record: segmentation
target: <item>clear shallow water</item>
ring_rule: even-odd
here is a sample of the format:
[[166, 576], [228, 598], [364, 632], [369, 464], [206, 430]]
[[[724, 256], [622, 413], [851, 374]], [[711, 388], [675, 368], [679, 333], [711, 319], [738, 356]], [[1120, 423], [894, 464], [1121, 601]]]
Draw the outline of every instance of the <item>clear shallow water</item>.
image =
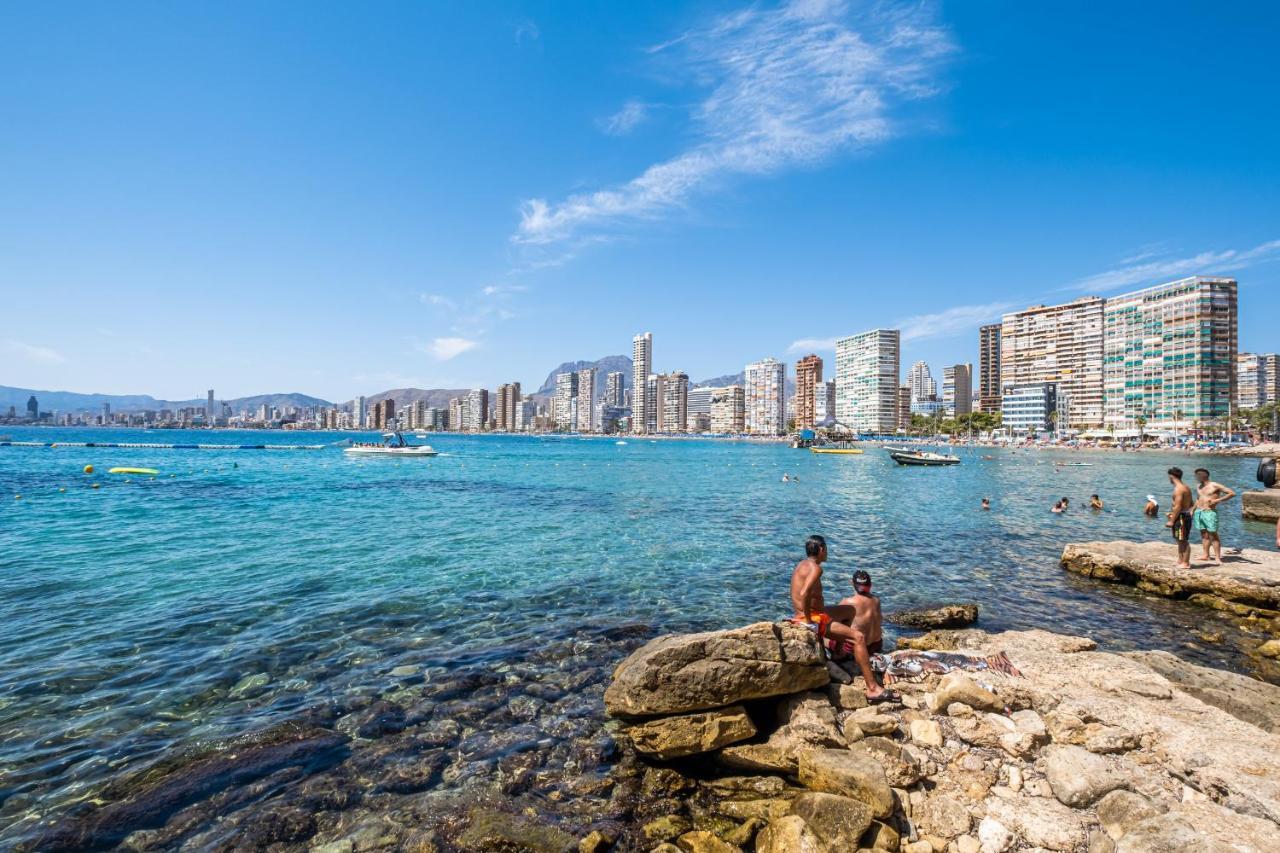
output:
[[[899, 469], [877, 450], [858, 457], [817, 456], [782, 446], [719, 442], [438, 436], [430, 441], [443, 455], [429, 460], [348, 459], [339, 451], [197, 451], [82, 448], [0, 448], [0, 760], [0, 847], [26, 836], [36, 822], [91, 796], [104, 783], [178, 749], [280, 722], [339, 697], [387, 691], [396, 666], [422, 667], [428, 680], [504, 670], [563, 640], [589, 662], [593, 640], [582, 632], [642, 625], [645, 632], [718, 628], [787, 615], [788, 574], [810, 532], [826, 534], [832, 551], [826, 581], [829, 598], [843, 593], [854, 568], [868, 568], [887, 609], [937, 601], [978, 601], [988, 629], [1039, 627], [1094, 636], [1107, 648], [1167, 648], [1211, 665], [1239, 668], [1244, 660], [1229, 647], [1199, 644], [1188, 630], [1216, 620], [1213, 614], [1068, 576], [1056, 564], [1063, 542], [1168, 535], [1139, 511], [1148, 491], [1167, 501], [1166, 466], [1196, 467], [1207, 459], [1182, 455], [964, 451], [965, 464], [947, 469]], [[15, 429], [6, 432], [16, 440], [272, 442], [317, 443], [345, 439], [348, 434]], [[1268, 547], [1268, 527], [1242, 524], [1236, 504], [1223, 514], [1223, 539], [1230, 546]], [[1254, 460], [1208, 459], [1215, 478], [1239, 490], [1253, 487]], [[82, 474], [83, 465], [158, 467], [157, 479]], [[1076, 505], [1065, 517], [1049, 514], [1050, 504], [1064, 494]], [[1090, 493], [1100, 492], [1109, 509], [1097, 515], [1084, 508]], [[1089, 461], [1092, 467], [1054, 469], [1057, 459]], [[603, 643], [593, 665], [603, 671], [612, 661]], [[993, 498], [993, 513], [976, 509], [983, 495]], [[800, 475], [798, 483], [781, 484], [782, 471]]]

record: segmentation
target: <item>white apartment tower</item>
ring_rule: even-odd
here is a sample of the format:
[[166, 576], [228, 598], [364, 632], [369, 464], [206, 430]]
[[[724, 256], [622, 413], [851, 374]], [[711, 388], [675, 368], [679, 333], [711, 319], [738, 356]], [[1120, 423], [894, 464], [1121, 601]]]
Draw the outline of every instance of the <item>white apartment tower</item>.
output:
[[686, 432], [688, 428], [688, 412], [689, 382], [687, 374], [679, 370], [671, 373], [660, 376], [658, 400], [660, 405], [658, 432]]
[[839, 424], [855, 431], [882, 434], [894, 433], [898, 426], [898, 395], [900, 368], [900, 330], [878, 329], [839, 339], [836, 346], [836, 419]]
[[573, 372], [565, 372], [556, 375], [554, 395], [552, 401], [552, 415], [556, 430], [568, 431], [575, 428], [573, 413], [573, 400], [577, 396], [578, 384], [578, 374]]
[[648, 384], [652, 369], [652, 352], [653, 340], [652, 333], [647, 332], [633, 337], [632, 432], [645, 433], [650, 429], [649, 412], [653, 410], [656, 418], [656, 409], [649, 399]]
[[744, 405], [745, 431], [750, 434], [771, 435], [782, 435], [786, 430], [785, 381], [785, 364], [770, 357], [746, 365], [744, 373]]
[[622, 407], [625, 403], [624, 396], [625, 378], [623, 373], [619, 371], [613, 371], [606, 374], [606, 384], [604, 401], [607, 405], [615, 407]]
[[927, 363], [923, 361], [918, 361], [912, 366], [907, 384], [911, 387], [912, 401], [923, 401], [935, 399], [937, 395], [937, 386]]

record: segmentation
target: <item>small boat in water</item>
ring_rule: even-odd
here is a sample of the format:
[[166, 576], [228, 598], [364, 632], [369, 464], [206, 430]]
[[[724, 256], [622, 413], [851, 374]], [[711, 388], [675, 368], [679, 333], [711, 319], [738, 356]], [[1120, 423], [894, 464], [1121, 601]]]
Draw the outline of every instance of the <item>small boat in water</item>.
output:
[[420, 457], [435, 456], [439, 454], [430, 445], [417, 445], [409, 444], [399, 432], [385, 432], [383, 436], [383, 442], [379, 444], [358, 444], [344, 449], [345, 453], [356, 455], [386, 455], [400, 457]]
[[833, 439], [818, 443], [811, 444], [809, 448], [812, 453], [819, 454], [839, 454], [854, 455], [863, 454], [863, 450], [854, 439]]
[[902, 449], [889, 449], [889, 456], [900, 465], [915, 466], [943, 466], [959, 464], [962, 460], [958, 457], [923, 451], [914, 451]]

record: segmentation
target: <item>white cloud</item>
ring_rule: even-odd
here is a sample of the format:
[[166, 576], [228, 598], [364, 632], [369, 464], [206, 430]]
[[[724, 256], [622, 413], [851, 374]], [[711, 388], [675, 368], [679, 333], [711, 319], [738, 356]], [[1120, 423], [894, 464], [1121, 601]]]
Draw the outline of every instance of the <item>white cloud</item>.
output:
[[66, 357], [56, 350], [46, 347], [33, 345], [17, 340], [7, 339], [3, 343], [5, 351], [16, 357], [30, 362], [49, 365], [62, 364], [67, 361]]
[[443, 308], [449, 310], [454, 310], [457, 306], [454, 301], [441, 295], [428, 293], [423, 293], [419, 296], [423, 304]]
[[817, 165], [838, 154], [881, 144], [903, 131], [893, 115], [898, 104], [937, 94], [940, 61], [953, 49], [948, 34], [932, 23], [932, 15], [924, 4], [898, 7], [859, 3], [853, 13], [845, 3], [794, 0], [774, 8], [751, 7], [719, 18], [653, 50], [679, 63], [675, 75], [710, 90], [692, 113], [691, 145], [675, 157], [653, 164], [629, 182], [553, 202], [538, 198], [525, 201], [514, 242], [525, 245], [545, 245], [583, 237], [582, 231], [605, 230], [624, 221], [650, 219], [681, 206], [722, 179], [737, 175], [767, 175], [789, 168]]
[[462, 337], [438, 337], [420, 346], [423, 351], [439, 361], [448, 361], [479, 346], [480, 342]]
[[944, 337], [960, 333], [994, 321], [1004, 313], [1015, 307], [1016, 303], [1003, 302], [985, 304], [956, 306], [940, 312], [911, 316], [898, 321], [895, 325], [901, 330], [901, 339], [906, 341], [937, 337]]
[[810, 338], [800, 339], [793, 342], [788, 346], [788, 352], [793, 353], [819, 351], [833, 351], [838, 337], [832, 337], [828, 338]]
[[616, 136], [626, 135], [647, 120], [650, 108], [648, 104], [638, 101], [632, 100], [625, 103], [618, 112], [604, 119], [599, 120], [597, 124], [601, 131], [609, 135]]
[[1229, 249], [1217, 251], [1204, 251], [1189, 257], [1148, 260], [1138, 263], [1121, 262], [1121, 266], [1083, 278], [1064, 289], [1099, 293], [1140, 285], [1153, 285], [1197, 274], [1210, 275], [1240, 270], [1262, 261], [1273, 259], [1280, 254], [1280, 240], [1272, 240], [1246, 250]]
[[481, 294], [487, 297], [497, 296], [506, 294], [527, 291], [527, 286], [519, 284], [507, 284], [503, 285], [489, 285], [482, 288]]

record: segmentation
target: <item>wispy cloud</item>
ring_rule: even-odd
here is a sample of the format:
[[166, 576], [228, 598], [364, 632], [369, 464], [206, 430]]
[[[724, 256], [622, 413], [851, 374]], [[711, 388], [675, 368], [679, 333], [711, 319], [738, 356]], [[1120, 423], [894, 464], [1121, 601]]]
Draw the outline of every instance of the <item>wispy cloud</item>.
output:
[[527, 286], [520, 284], [500, 284], [496, 285], [489, 285], [482, 288], [481, 293], [483, 296], [490, 297], [499, 296], [512, 293], [523, 292], [527, 290]]
[[618, 136], [626, 135], [648, 119], [650, 108], [648, 104], [634, 100], [625, 103], [619, 111], [609, 117], [599, 120], [597, 124], [601, 131], [609, 135]]
[[827, 338], [806, 338], [793, 341], [788, 347], [787, 351], [790, 353], [813, 352], [818, 351], [833, 351], [839, 337], [831, 337]]
[[[996, 302], [985, 304], [955, 306], [939, 312], [911, 316], [901, 319], [886, 328], [900, 329], [902, 341], [917, 340], [934, 337], [944, 337], [964, 332], [998, 319], [1001, 315], [1015, 307], [1017, 303], [1005, 302]], [[837, 340], [848, 335], [840, 335], [824, 338], [804, 338], [793, 341], [787, 348], [788, 353], [834, 351]]]
[[940, 91], [939, 73], [942, 60], [953, 50], [951, 40], [923, 3], [900, 7], [859, 3], [852, 11], [846, 3], [817, 0], [795, 0], [773, 8], [751, 7], [719, 18], [655, 49], [655, 54], [678, 63], [677, 77], [693, 80], [709, 92], [691, 113], [691, 146], [672, 158], [654, 164], [626, 183], [550, 202], [541, 198], [526, 200], [514, 242], [528, 247], [559, 243], [615, 228], [624, 222], [656, 218], [687, 203], [695, 195], [734, 175], [769, 175], [790, 168], [816, 166], [839, 154], [882, 144], [903, 131], [895, 112], [902, 103], [929, 97]]
[[56, 350], [48, 347], [29, 344], [18, 340], [8, 339], [3, 341], [4, 351], [18, 358], [26, 361], [40, 364], [53, 365], [66, 363], [66, 357]]
[[420, 350], [439, 361], [448, 361], [479, 346], [478, 341], [462, 337], [438, 337], [417, 346]]
[[540, 29], [534, 21], [530, 20], [522, 20], [515, 25], [514, 30], [514, 38], [517, 45], [521, 45], [525, 40], [536, 41], [540, 39]]
[[1201, 252], [1192, 256], [1151, 260], [1143, 259], [1137, 263], [1120, 262], [1118, 267], [1083, 278], [1062, 289], [1099, 293], [1137, 285], [1155, 284], [1187, 276], [1201, 274], [1210, 275], [1240, 270], [1261, 262], [1280, 257], [1280, 239], [1265, 242], [1246, 250], [1232, 249]]
[[420, 295], [420, 300], [424, 304], [449, 310], [454, 310], [458, 307], [455, 301], [439, 294], [425, 293]]
[[997, 319], [1004, 313], [1015, 307], [1016, 303], [1004, 302], [996, 302], [985, 304], [955, 306], [940, 312], [912, 316], [900, 320], [894, 325], [901, 330], [902, 341], [917, 340], [935, 337], [944, 337], [973, 329]]

